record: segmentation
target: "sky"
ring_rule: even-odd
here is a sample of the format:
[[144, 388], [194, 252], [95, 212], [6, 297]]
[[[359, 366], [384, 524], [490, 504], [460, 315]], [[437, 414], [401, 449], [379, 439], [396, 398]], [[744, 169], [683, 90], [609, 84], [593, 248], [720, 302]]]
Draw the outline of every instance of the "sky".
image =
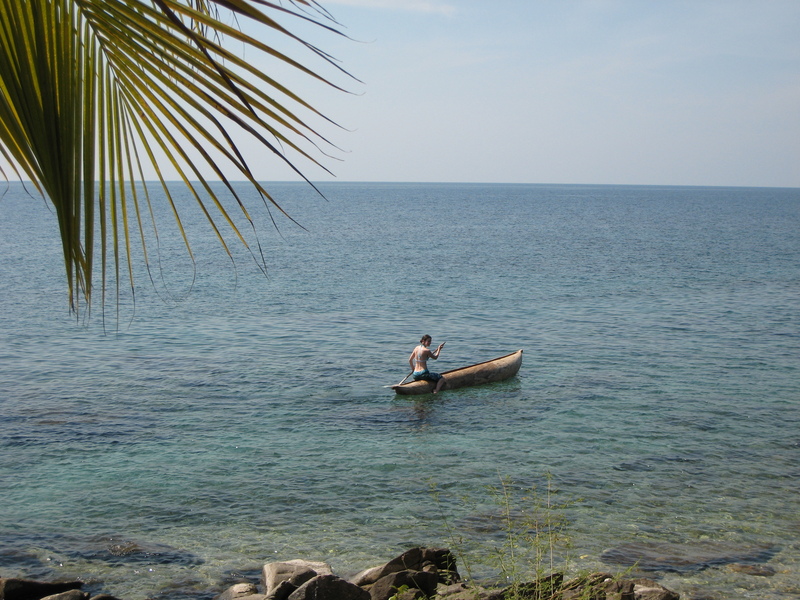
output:
[[[319, 45], [330, 52], [362, 83], [340, 79], [353, 94], [323, 94], [325, 113], [346, 129], [325, 131], [342, 150], [324, 164], [342, 181], [561, 183], [800, 187], [800, 1], [691, 0], [687, 1], [571, 0], [322, 0], [322, 4], [341, 23], [350, 40], [320, 36]], [[305, 170], [312, 179], [334, 179], [311, 167]]]
[[[341, 25], [345, 38], [314, 27], [297, 31], [337, 59], [353, 79], [312, 61], [302, 52], [293, 55], [345, 87], [349, 92], [335, 91], [295, 72], [280, 72], [278, 78], [336, 122], [311, 121], [336, 147], [320, 160], [331, 174], [309, 162], [296, 161], [307, 178], [317, 181], [466, 182], [800, 187], [800, 0], [318, 0]], [[253, 142], [237, 138], [261, 180], [297, 180], [296, 174]]]

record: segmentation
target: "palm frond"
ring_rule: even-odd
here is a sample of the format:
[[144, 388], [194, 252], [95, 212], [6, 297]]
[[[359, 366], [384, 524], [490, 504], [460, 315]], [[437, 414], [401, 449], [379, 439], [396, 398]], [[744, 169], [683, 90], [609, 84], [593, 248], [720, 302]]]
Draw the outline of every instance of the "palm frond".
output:
[[[303, 172], [287, 157], [287, 151], [324, 169], [319, 159], [332, 144], [299, 114], [325, 119], [324, 115], [272, 76], [230, 50], [229, 45], [263, 54], [300, 74], [341, 90], [335, 82], [277, 49], [286, 39], [309, 52], [313, 60], [344, 72], [330, 56], [281, 25], [277, 19], [300, 19], [342, 36], [335, 21], [314, 0], [292, 0], [286, 6], [265, 0], [0, 0], [0, 153], [18, 178], [30, 179], [55, 207], [61, 236], [70, 306], [77, 313], [82, 302], [91, 307], [95, 246], [99, 246], [103, 303], [110, 272], [117, 287], [124, 271], [133, 289], [133, 240], [142, 247], [144, 262], [149, 265], [147, 227], [159, 235], [150, 194], [144, 181], [144, 164], [154, 169], [190, 257], [193, 252], [159, 162], [166, 159], [190, 191], [229, 256], [226, 230], [249, 249], [248, 242], [223, 202], [203, 173], [209, 169], [235, 200], [243, 218], [253, 226], [251, 217], [230, 181], [243, 178], [269, 203], [282, 210], [259, 182], [234, 140], [243, 133], [254, 138], [299, 175]], [[224, 15], [259, 29], [257, 37], [224, 21]], [[264, 41], [270, 34], [276, 43]]]

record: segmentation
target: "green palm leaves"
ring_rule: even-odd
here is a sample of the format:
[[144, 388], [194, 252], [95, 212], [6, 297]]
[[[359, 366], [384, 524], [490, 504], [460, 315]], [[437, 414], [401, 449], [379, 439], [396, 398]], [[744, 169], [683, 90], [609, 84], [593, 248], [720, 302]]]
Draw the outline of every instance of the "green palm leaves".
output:
[[[248, 221], [252, 222], [228, 177], [247, 180], [269, 202], [275, 203], [259, 182], [235, 140], [242, 135], [251, 136], [298, 172], [285, 152], [318, 163], [315, 157], [326, 142], [297, 113], [325, 118], [295, 94], [223, 44], [264, 57], [337, 87], [262, 40], [266, 38], [298, 44], [330, 65], [328, 56], [288, 31], [275, 19], [300, 20], [339, 33], [325, 22], [334, 23], [312, 0], [294, 0], [287, 7], [264, 0], [0, 0], [0, 152], [19, 178], [28, 178], [55, 206], [62, 242], [71, 308], [77, 312], [81, 298], [91, 305], [93, 271], [100, 271], [104, 296], [110, 271], [117, 286], [125, 269], [133, 287], [132, 245], [140, 245], [148, 264], [145, 222], [158, 234], [142, 166], [153, 168], [191, 256], [191, 250], [165, 178], [165, 164], [180, 177], [196, 199], [227, 252], [223, 225], [247, 246], [244, 236], [203, 174], [208, 168], [223, 182]], [[99, 270], [94, 266], [96, 249], [100, 256]]]

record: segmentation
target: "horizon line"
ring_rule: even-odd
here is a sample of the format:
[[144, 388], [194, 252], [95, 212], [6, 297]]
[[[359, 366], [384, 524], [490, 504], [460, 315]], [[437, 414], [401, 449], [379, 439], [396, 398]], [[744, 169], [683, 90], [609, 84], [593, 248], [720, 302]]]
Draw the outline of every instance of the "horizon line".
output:
[[[308, 180], [275, 180], [266, 179], [257, 181], [262, 184], [295, 184], [308, 186], [331, 185], [463, 185], [489, 186], [493, 185], [504, 186], [572, 186], [595, 187], [664, 187], [687, 188], [714, 188], [775, 189], [800, 190], [800, 186], [739, 184], [709, 184], [647, 183], [578, 183], [556, 182], [527, 182], [469, 181], [410, 181], [388, 180], [383, 181], [373, 180], [322, 180], [318, 181]], [[5, 179], [6, 186], [13, 183], [20, 184], [33, 184], [30, 179], [19, 179], [12, 181]], [[136, 180], [136, 183], [157, 184], [162, 183], [157, 179]], [[182, 179], [168, 179], [163, 183], [187, 185]], [[249, 184], [248, 180], [237, 180], [229, 179], [230, 184]], [[211, 184], [223, 182], [215, 179], [206, 181]], [[190, 184], [199, 184], [201, 180], [190, 180]]]

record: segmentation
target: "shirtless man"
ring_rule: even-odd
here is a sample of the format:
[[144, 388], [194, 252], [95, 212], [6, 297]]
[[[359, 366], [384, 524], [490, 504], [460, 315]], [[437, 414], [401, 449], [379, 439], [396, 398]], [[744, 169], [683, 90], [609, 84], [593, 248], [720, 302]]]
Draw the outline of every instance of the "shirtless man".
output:
[[429, 349], [432, 339], [430, 335], [425, 335], [420, 339], [420, 344], [412, 352], [409, 358], [409, 365], [413, 373], [413, 377], [415, 381], [422, 380], [433, 382], [437, 385], [433, 391], [434, 395], [439, 392], [445, 383], [445, 379], [440, 374], [431, 372], [427, 369], [427, 359], [437, 360], [445, 343], [441, 343], [433, 353]]

